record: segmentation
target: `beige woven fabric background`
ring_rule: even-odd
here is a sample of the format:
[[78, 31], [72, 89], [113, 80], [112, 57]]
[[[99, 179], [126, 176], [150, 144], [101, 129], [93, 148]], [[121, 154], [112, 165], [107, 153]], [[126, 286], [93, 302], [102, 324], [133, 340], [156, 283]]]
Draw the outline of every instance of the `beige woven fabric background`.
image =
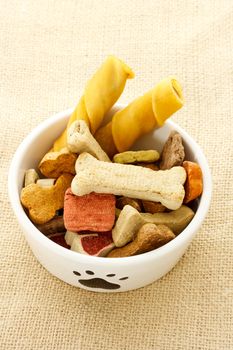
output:
[[[81, 350], [124, 349], [131, 350], [138, 349], [187, 350], [191, 349], [212, 350], [233, 350], [233, 233], [232, 209], [233, 203], [233, 154], [232, 150], [233, 128], [233, 0], [174, 1], [136, 0], [100, 0], [0, 0], [0, 70], [1, 134], [0, 141], [1, 163], [0, 190], [1, 195], [0, 306], [0, 349], [77, 349]], [[42, 268], [32, 254], [11, 211], [7, 195], [7, 173], [11, 157], [19, 144], [32, 128], [52, 114], [76, 104], [86, 81], [109, 53], [117, 55], [128, 63], [136, 72], [136, 80], [129, 81], [120, 101], [127, 102], [144, 92], [168, 74], [176, 74], [183, 83], [187, 105], [173, 118], [194, 137], [203, 148], [211, 166], [214, 184], [213, 202], [208, 217], [185, 255], [172, 272], [154, 284], [136, 291], [120, 294], [97, 294], [74, 288], [59, 281]]]

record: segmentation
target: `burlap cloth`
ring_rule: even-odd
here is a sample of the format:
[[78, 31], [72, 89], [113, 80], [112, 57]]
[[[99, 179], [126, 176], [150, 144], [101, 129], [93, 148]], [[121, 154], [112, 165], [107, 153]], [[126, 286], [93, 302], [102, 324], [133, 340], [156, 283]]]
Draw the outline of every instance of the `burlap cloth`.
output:
[[[1, 298], [0, 349], [75, 349], [86, 350], [119, 349], [228, 350], [233, 349], [233, 234], [232, 209], [233, 183], [232, 179], [233, 163], [232, 141], [233, 137], [233, 0], [173, 1], [79, 0], [38, 0], [1, 0], [0, 31], [0, 67], [1, 135], [0, 140], [1, 162], [0, 190], [1, 196], [1, 255], [0, 294]], [[110, 52], [126, 61], [135, 71], [136, 79], [128, 83], [120, 101], [127, 102], [146, 91], [162, 78], [175, 73], [183, 83], [186, 106], [173, 118], [195, 138], [202, 147], [209, 161], [213, 176], [214, 188], [212, 203], [207, 219], [183, 258], [171, 272], [156, 283], [136, 291], [119, 294], [97, 294], [69, 286], [49, 274], [36, 260], [28, 247], [10, 207], [7, 192], [7, 176], [10, 160], [18, 145], [33, 127], [54, 113], [75, 105], [81, 95], [85, 82]]]

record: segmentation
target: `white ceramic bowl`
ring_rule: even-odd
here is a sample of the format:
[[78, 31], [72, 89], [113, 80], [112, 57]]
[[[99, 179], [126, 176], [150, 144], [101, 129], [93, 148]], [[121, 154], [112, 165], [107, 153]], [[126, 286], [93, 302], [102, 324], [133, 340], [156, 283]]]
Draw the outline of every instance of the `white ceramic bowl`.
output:
[[[211, 176], [207, 161], [201, 149], [191, 137], [181, 128], [170, 119], [163, 127], [145, 136], [138, 141], [133, 149], [156, 149], [160, 150], [171, 130], [176, 130], [182, 135], [187, 159], [196, 162], [201, 166], [204, 177], [204, 188], [203, 193], [199, 201], [197, 210], [193, 219], [183, 232], [179, 234], [176, 238], [160, 248], [150, 252], [136, 256], [123, 258], [102, 258], [79, 254], [62, 247], [50, 240], [39, 231], [28, 218], [20, 202], [20, 192], [22, 187], [25, 171], [29, 168], [36, 168], [41, 159], [51, 146], [53, 142], [65, 127], [72, 110], [67, 110], [49, 118], [35, 128], [24, 140], [18, 148], [13, 158], [9, 171], [8, 186], [11, 205], [28, 243], [39, 262], [53, 275], [74, 286], [97, 292], [121, 292], [136, 289], [147, 285], [162, 277], [173, 268], [182, 256], [202, 223], [207, 213], [211, 198]], [[117, 109], [123, 106], [118, 106], [113, 109], [110, 114]], [[90, 285], [99, 286], [94, 288]]]

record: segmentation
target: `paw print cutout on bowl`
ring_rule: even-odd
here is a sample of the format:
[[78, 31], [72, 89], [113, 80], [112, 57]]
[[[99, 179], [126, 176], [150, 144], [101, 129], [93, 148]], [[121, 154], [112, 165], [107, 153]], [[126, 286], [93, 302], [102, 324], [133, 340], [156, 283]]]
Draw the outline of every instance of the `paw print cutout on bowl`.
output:
[[[109, 290], [110, 289], [119, 289], [121, 286], [119, 284], [113, 283], [101, 278], [93, 277], [94, 278], [86, 279], [79, 279], [78, 281], [83, 285], [90, 288], [100, 288]], [[95, 273], [92, 271], [88, 270], [86, 271], [85, 271], [87, 275], [90, 275], [94, 276]], [[117, 276], [113, 273], [109, 273], [111, 274], [107, 274], [106, 277], [111, 278]], [[81, 273], [80, 273], [77, 271], [73, 271], [74, 274], [81, 277]], [[120, 281], [128, 279], [128, 277], [123, 277], [119, 278], [119, 282]]]

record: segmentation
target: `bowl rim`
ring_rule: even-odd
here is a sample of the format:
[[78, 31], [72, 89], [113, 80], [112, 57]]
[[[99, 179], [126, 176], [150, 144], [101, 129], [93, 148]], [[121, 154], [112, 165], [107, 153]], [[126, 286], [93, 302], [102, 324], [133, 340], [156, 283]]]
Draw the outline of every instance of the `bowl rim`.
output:
[[[90, 263], [97, 265], [103, 265], [104, 261], [115, 265], [130, 265], [136, 263], [141, 263], [146, 260], [154, 259], [169, 254], [174, 250], [181, 248], [187, 241], [191, 240], [200, 227], [206, 216], [211, 202], [212, 184], [211, 174], [207, 160], [201, 148], [188, 133], [171, 119], [167, 120], [166, 123], [181, 134], [185, 141], [191, 148], [195, 150], [195, 154], [203, 173], [203, 191], [198, 208], [192, 220], [186, 228], [174, 239], [163, 246], [149, 252], [134, 256], [129, 257], [117, 258], [96, 257], [77, 253], [61, 246], [51, 240], [37, 229], [26, 214], [20, 202], [20, 197], [18, 189], [17, 176], [20, 170], [21, 161], [27, 150], [36, 138], [55, 123], [61, 120], [69, 117], [74, 108], [70, 108], [55, 114], [45, 120], [35, 127], [24, 139], [18, 147], [13, 157], [9, 168], [8, 177], [8, 193], [11, 205], [15, 215], [20, 225], [26, 231], [41, 245], [46, 247], [55, 253], [61, 255], [77, 262]], [[126, 106], [122, 104], [117, 104], [113, 106], [119, 109]]]

